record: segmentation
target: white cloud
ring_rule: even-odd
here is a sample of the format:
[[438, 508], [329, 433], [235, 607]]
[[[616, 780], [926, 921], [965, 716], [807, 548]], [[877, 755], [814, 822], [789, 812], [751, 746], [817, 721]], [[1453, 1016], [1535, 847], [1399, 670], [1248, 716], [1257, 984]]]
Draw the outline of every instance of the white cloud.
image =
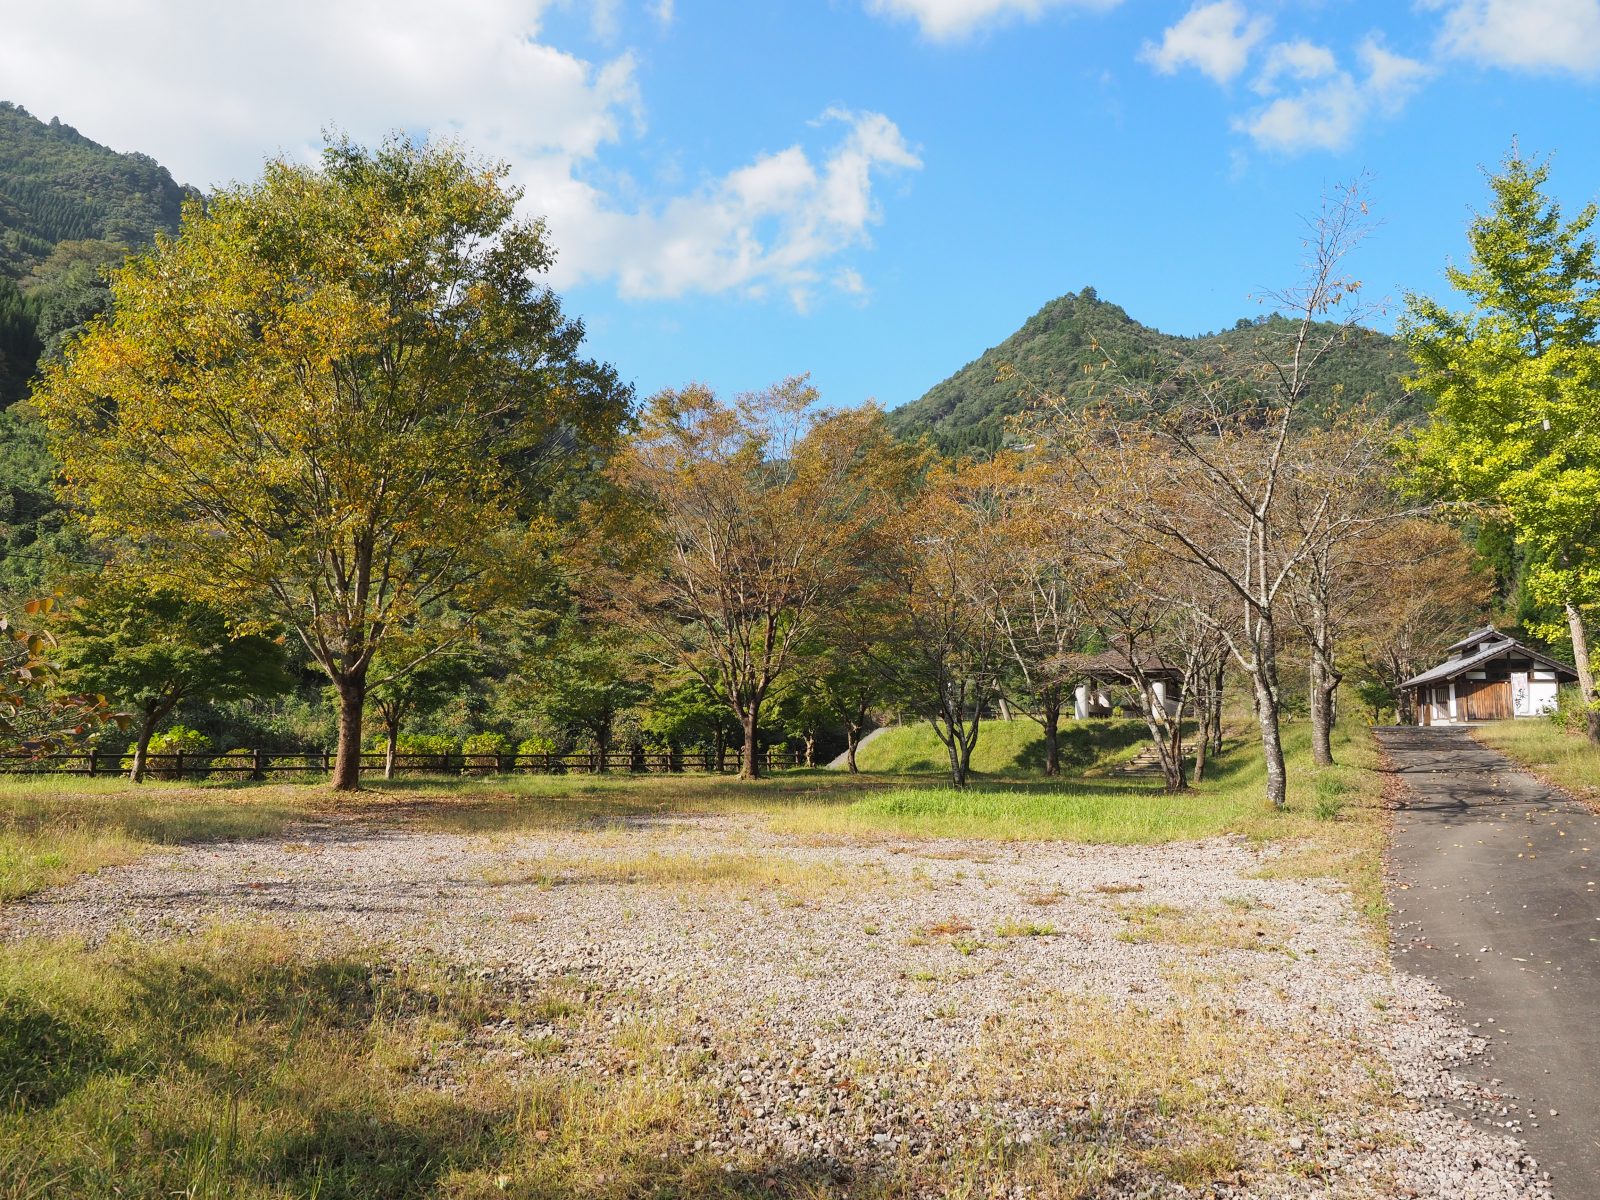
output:
[[[1314, 149], [1341, 151], [1350, 144], [1357, 129], [1375, 112], [1393, 116], [1433, 72], [1425, 63], [1388, 51], [1375, 38], [1368, 38], [1357, 51], [1363, 70], [1360, 78], [1339, 66], [1333, 54], [1325, 48], [1304, 42], [1283, 43], [1269, 50], [1266, 67], [1252, 86], [1264, 96], [1275, 97], [1264, 106], [1233, 123], [1235, 128], [1248, 134], [1262, 148], [1289, 154]], [[1277, 95], [1285, 78], [1298, 86], [1291, 94]]]
[[[613, 278], [624, 295], [671, 297], [691, 292], [804, 293], [839, 276], [841, 254], [865, 243], [880, 214], [873, 187], [885, 169], [913, 169], [921, 164], [891, 120], [879, 114], [832, 114], [833, 144], [811, 149], [792, 145], [670, 199], [622, 198], [599, 185], [606, 149], [642, 129], [644, 118], [634, 59], [628, 52], [594, 63], [540, 41], [541, 18], [553, 0], [278, 0], [273, 5], [219, 4], [212, 0], [56, 0], [8, 16], [0, 57], [7, 97], [44, 116], [58, 115], [100, 142], [152, 154], [181, 179], [205, 186], [255, 177], [269, 153], [309, 158], [320, 145], [320, 131], [334, 126], [369, 144], [395, 128], [458, 135], [477, 151], [507, 161], [527, 194], [526, 211], [546, 217], [559, 253], [556, 285]], [[657, 0], [655, 19], [670, 18], [670, 0]], [[603, 32], [608, 7], [593, 10]]]
[[1338, 73], [1337, 60], [1329, 49], [1304, 40], [1276, 44], [1270, 48], [1264, 66], [1251, 87], [1260, 94], [1269, 95], [1276, 93], [1279, 81], [1285, 77], [1302, 82], [1325, 78]]
[[1588, 76], [1600, 70], [1600, 0], [1427, 0], [1427, 6], [1445, 11], [1440, 43], [1444, 53], [1494, 66], [1528, 70], [1560, 70]]
[[604, 199], [591, 191], [572, 197], [573, 206], [589, 210], [578, 258], [605, 266], [604, 274], [615, 274], [622, 295], [632, 298], [662, 298], [693, 292], [737, 291], [758, 296], [777, 286], [800, 308], [808, 307], [813, 290], [824, 283], [856, 295], [863, 289], [858, 273], [848, 270], [823, 271], [841, 252], [864, 243], [881, 215], [873, 195], [873, 176], [888, 168], [913, 169], [922, 165], [893, 122], [880, 114], [834, 111], [828, 117], [846, 126], [845, 137], [818, 160], [797, 145], [765, 156], [693, 192], [639, 213], [608, 211]]
[[1064, 8], [1105, 11], [1117, 6], [1122, 0], [867, 0], [867, 10], [876, 14], [915, 21], [925, 36], [935, 40], [953, 40], [968, 36], [980, 28], [1015, 18], [1036, 19], [1049, 9]]
[[1219, 0], [1213, 3], [1196, 5], [1178, 22], [1165, 30], [1160, 43], [1146, 42], [1139, 57], [1163, 74], [1173, 74], [1182, 66], [1192, 66], [1219, 83], [1226, 83], [1242, 72], [1254, 47], [1268, 32], [1271, 22], [1263, 17], [1252, 18], [1237, 0]]

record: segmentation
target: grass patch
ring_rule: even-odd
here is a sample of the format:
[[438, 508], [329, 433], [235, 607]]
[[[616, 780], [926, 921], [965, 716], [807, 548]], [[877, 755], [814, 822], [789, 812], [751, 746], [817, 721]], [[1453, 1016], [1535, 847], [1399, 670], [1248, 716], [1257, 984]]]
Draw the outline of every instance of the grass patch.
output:
[[1591, 745], [1581, 733], [1568, 731], [1543, 718], [1500, 721], [1472, 727], [1471, 736], [1511, 758], [1545, 780], [1592, 804], [1600, 800], [1600, 748]]
[[865, 885], [883, 885], [888, 877], [883, 868], [847, 868], [831, 862], [807, 862], [767, 855], [722, 853], [708, 855], [653, 853], [609, 858], [556, 858], [517, 862], [485, 869], [483, 879], [493, 886], [534, 884], [543, 888], [588, 884], [603, 884], [725, 888], [733, 890], [770, 891], [812, 899], [848, 888], [857, 893]]
[[227, 790], [151, 784], [137, 787], [121, 780], [70, 781], [32, 778], [0, 781], [0, 904], [69, 881], [83, 873], [132, 861], [155, 850], [184, 842], [268, 836], [277, 832], [298, 815], [304, 814], [316, 793], [275, 786]]
[[[1045, 761], [1042, 726], [1029, 718], [983, 721], [971, 761], [972, 770], [980, 776], [1016, 778], [1042, 775]], [[1088, 721], [1064, 720], [1058, 734], [1058, 751], [1063, 771], [1078, 772], [1132, 758], [1149, 738], [1148, 730], [1140, 720], [1097, 719]], [[888, 728], [859, 750], [856, 761], [863, 771], [891, 774], [947, 773], [949, 768], [947, 751], [929, 725], [918, 723]]]
[[1157, 1010], [1082, 997], [1048, 997], [1036, 1011], [991, 1021], [975, 1059], [979, 1095], [1018, 1086], [1037, 1103], [1076, 1112], [1076, 1137], [1034, 1151], [1021, 1178], [1081, 1163], [1082, 1140], [1093, 1134], [1119, 1139], [1118, 1167], [1209, 1194], [1210, 1184], [1224, 1183], [1252, 1195], [1248, 1181], [1284, 1171], [1281, 1150], [1290, 1132], [1309, 1133], [1331, 1123], [1353, 1121], [1363, 1126], [1397, 1100], [1385, 1065], [1354, 1053], [1347, 1044], [1291, 1027], [1275, 1027], [1248, 1017], [1215, 997], [1227, 991], [1214, 980], [1192, 979], [1181, 985], [1175, 1003]]
[[[517, 1086], [493, 1072], [467, 1073], [464, 1085], [446, 1090], [429, 1087], [413, 1073], [500, 1015], [494, 995], [468, 982], [423, 968], [392, 971], [369, 959], [319, 959], [298, 953], [275, 932], [235, 929], [154, 949], [119, 944], [94, 953], [54, 943], [12, 946], [0, 953], [0, 1087], [10, 1102], [0, 1113], [0, 1195], [9, 1197], [178, 1196], [235, 1200], [274, 1197], [579, 1197], [648, 1194], [730, 1194], [715, 1165], [685, 1149], [684, 1132], [708, 1117], [694, 1089], [644, 1083], [632, 1071], [596, 1082], [548, 1077]], [[625, 1052], [650, 1053], [651, 1030], [619, 1034]], [[555, 1052], [546, 1036], [531, 1044], [536, 1055]]]
[[1127, 926], [1118, 936], [1120, 940], [1133, 944], [1163, 943], [1187, 947], [1203, 954], [1224, 950], [1247, 950], [1280, 951], [1285, 949], [1285, 930], [1273, 922], [1247, 915], [1236, 906], [1230, 905], [1231, 912], [1220, 915], [1204, 914], [1163, 904], [1120, 904], [1117, 909]]
[[1264, 767], [1253, 742], [1232, 746], [1215, 762], [1207, 780], [1183, 795], [1170, 796], [1139, 779], [1081, 777], [1034, 783], [980, 782], [964, 791], [933, 785], [903, 786], [870, 792], [848, 803], [799, 805], [773, 813], [772, 824], [778, 831], [856, 837], [890, 834], [898, 837], [1009, 840], [1056, 840], [1102, 844], [1150, 844], [1236, 835], [1279, 851], [1261, 873], [1264, 878], [1334, 877], [1348, 884], [1363, 916], [1380, 935], [1386, 915], [1381, 856], [1386, 834], [1378, 750], [1366, 726], [1345, 725], [1334, 733], [1337, 766], [1317, 769], [1311, 762], [1309, 726], [1296, 723], [1283, 729], [1289, 792], [1285, 811], [1275, 812], [1264, 801]]
[[[841, 1164], [828, 1176], [787, 1154], [697, 1150], [719, 1125], [719, 1094], [693, 1030], [646, 1014], [621, 1021], [568, 1004], [578, 984], [557, 981], [549, 995], [530, 1001], [436, 967], [390, 967], [374, 956], [316, 956], [271, 930], [233, 927], [156, 946], [117, 942], [97, 950], [37, 941], [0, 950], [0, 1196], [236, 1200], [395, 1198], [399, 1200], [621, 1200], [625, 1197], [781, 1198], [1030, 1195], [1050, 1200], [1096, 1196], [1114, 1183], [1152, 1193], [1169, 1185], [1245, 1184], [1290, 1169], [1274, 1154], [1288, 1133], [1369, 1117], [1393, 1102], [1382, 1067], [1300, 1028], [1260, 1025], [1214, 999], [1225, 987], [1196, 981], [1159, 1011], [1089, 999], [1045, 996], [1018, 1014], [986, 1021], [982, 1042], [958, 1078], [912, 1077], [872, 1068], [873, 1087], [912, 1090], [925, 1106], [931, 1086], [957, 1101], [944, 1155]], [[529, 1020], [583, 1021], [611, 1030], [598, 1069], [576, 1076], [556, 1062], [566, 1036], [528, 1027]], [[1070, 1115], [1050, 1138], [1023, 1145], [987, 1114], [1018, 1104]], [[932, 986], [950, 977], [929, 972], [907, 978]], [[518, 1072], [503, 1069], [507, 1051], [517, 1051]]]

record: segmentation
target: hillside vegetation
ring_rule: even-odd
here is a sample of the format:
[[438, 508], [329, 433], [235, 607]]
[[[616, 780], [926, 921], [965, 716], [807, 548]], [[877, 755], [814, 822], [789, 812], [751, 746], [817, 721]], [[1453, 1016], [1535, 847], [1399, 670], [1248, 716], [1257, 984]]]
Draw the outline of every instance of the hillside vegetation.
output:
[[[1292, 327], [1283, 318], [1242, 319], [1230, 330], [1190, 338], [1168, 334], [1137, 322], [1121, 307], [1100, 299], [1092, 287], [1048, 302], [1017, 331], [917, 399], [889, 413], [891, 425], [902, 436], [928, 435], [946, 453], [994, 451], [1005, 441], [1007, 419], [1023, 412], [1040, 392], [1060, 394], [1080, 403], [1094, 395], [1109, 396], [1105, 381], [1113, 375], [1159, 394], [1171, 390], [1182, 365], [1242, 358], [1259, 343], [1280, 339]], [[1376, 405], [1397, 407], [1403, 417], [1419, 411], [1418, 401], [1408, 399], [1398, 379], [1411, 368], [1398, 342], [1383, 333], [1364, 330], [1328, 358], [1318, 384], [1317, 405], [1326, 410], [1370, 398]]]
[[151, 241], [157, 231], [176, 232], [183, 200], [197, 193], [178, 184], [166, 168], [144, 154], [115, 152], [55, 119], [42, 121], [17, 104], [0, 101], [0, 273], [15, 279], [46, 257], [61, 242], [100, 240], [132, 247]]

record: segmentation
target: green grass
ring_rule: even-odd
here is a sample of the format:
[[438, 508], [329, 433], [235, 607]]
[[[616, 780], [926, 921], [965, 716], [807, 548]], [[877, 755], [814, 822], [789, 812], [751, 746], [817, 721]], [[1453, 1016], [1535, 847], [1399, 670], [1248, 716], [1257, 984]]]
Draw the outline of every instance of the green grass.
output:
[[[308, 784], [129, 784], [120, 780], [13, 779], [0, 782], [0, 903], [181, 842], [271, 836], [297, 817], [316, 815], [443, 832], [490, 833], [555, 828], [592, 828], [674, 813], [743, 813], [764, 816], [776, 831], [803, 835], [1069, 841], [1114, 844], [1146, 844], [1229, 835], [1281, 843], [1288, 851], [1278, 870], [1337, 875], [1356, 886], [1362, 906], [1381, 912], [1377, 818], [1379, 783], [1369, 734], [1347, 729], [1338, 734], [1339, 767], [1317, 772], [1309, 765], [1309, 735], [1303, 724], [1285, 728], [1291, 792], [1286, 812], [1274, 813], [1263, 801], [1263, 770], [1252, 743], [1241, 740], [1211, 764], [1208, 780], [1186, 795], [1167, 796], [1149, 780], [1101, 774], [1107, 762], [1137, 750], [1132, 722], [1095, 722], [1073, 728], [1095, 749], [1087, 773], [1060, 778], [982, 777], [964, 793], [948, 789], [937, 771], [921, 777], [819, 770], [788, 771], [753, 784], [718, 776], [526, 776], [369, 781], [369, 791], [345, 798]], [[986, 726], [1000, 751], [1033, 724], [1019, 721]]]
[[233, 790], [157, 784], [136, 787], [123, 780], [12, 779], [0, 781], [0, 903], [67, 882], [85, 872], [125, 863], [166, 846], [193, 841], [267, 836], [280, 830], [316, 796], [306, 790], [278, 787]]
[[1591, 745], [1582, 734], [1565, 730], [1546, 719], [1524, 719], [1495, 722], [1473, 727], [1472, 736], [1525, 766], [1549, 782], [1591, 803], [1600, 801], [1600, 748]]
[[799, 834], [1013, 840], [1055, 840], [1104, 844], [1153, 844], [1237, 834], [1259, 844], [1276, 843], [1283, 852], [1264, 870], [1280, 876], [1332, 876], [1350, 883], [1358, 905], [1377, 929], [1385, 913], [1380, 857], [1385, 834], [1377, 750], [1366, 727], [1346, 726], [1335, 732], [1335, 767], [1319, 769], [1311, 765], [1309, 726], [1287, 725], [1283, 733], [1290, 792], [1285, 810], [1276, 813], [1264, 800], [1264, 767], [1252, 740], [1234, 744], [1208, 768], [1209, 778], [1185, 795], [1168, 796], [1148, 779], [1105, 777], [1023, 783], [979, 782], [963, 792], [932, 784], [886, 788], [849, 802], [798, 806], [772, 816], [773, 828]]
[[[1044, 762], [1043, 730], [1036, 721], [1019, 717], [1009, 721], [993, 720], [982, 722], [970, 766], [978, 775], [1014, 778], [1042, 775]], [[1063, 770], [1070, 773], [1105, 766], [1133, 756], [1148, 740], [1148, 730], [1141, 721], [1119, 720], [1063, 721], [1058, 742]], [[858, 764], [862, 771], [889, 774], [948, 773], [948, 753], [931, 727], [926, 722], [890, 727], [858, 751]]]

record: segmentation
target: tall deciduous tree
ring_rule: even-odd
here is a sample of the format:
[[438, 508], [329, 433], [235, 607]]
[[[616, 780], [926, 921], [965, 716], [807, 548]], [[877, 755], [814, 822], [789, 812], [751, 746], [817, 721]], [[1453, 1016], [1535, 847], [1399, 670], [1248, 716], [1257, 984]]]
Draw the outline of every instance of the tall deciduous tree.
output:
[[553, 260], [541, 223], [516, 220], [517, 191], [505, 185], [506, 168], [477, 162], [451, 143], [417, 145], [397, 137], [371, 152], [343, 141], [329, 146], [319, 167], [271, 161], [262, 179], [187, 208], [181, 232], [113, 274], [114, 311], [72, 343], [66, 364], [49, 369], [36, 403], [46, 416], [72, 497], [86, 507], [94, 532], [137, 552], [154, 580], [207, 600], [254, 613], [294, 631], [337, 690], [340, 714], [335, 788], [358, 787], [362, 717], [373, 657], [396, 629], [413, 627], [444, 607], [468, 619], [519, 594], [549, 549], [573, 480], [589, 476], [626, 412], [628, 396], [612, 371], [579, 358], [582, 329], [538, 280]]
[[988, 506], [982, 495], [994, 482], [967, 472], [946, 469], [934, 472], [915, 502], [904, 507], [893, 527], [897, 535], [875, 584], [884, 594], [879, 604], [888, 617], [888, 634], [874, 649], [873, 660], [893, 701], [928, 721], [946, 750], [953, 787], [965, 788], [986, 709], [994, 700], [1008, 650], [994, 611], [996, 591], [992, 581], [998, 565], [990, 554], [986, 523], [980, 516]]
[[635, 442], [617, 458], [616, 480], [636, 501], [632, 540], [638, 556], [624, 568], [596, 579], [615, 615], [637, 631], [660, 660], [697, 675], [726, 702], [743, 729], [742, 775], [753, 779], [759, 774], [758, 729], [769, 696], [814, 631], [843, 612], [863, 581], [874, 545], [915, 480], [921, 457], [894, 440], [876, 407], [836, 412], [816, 412], [817, 392], [801, 377], [724, 404], [701, 385], [659, 394], [649, 402]]
[[143, 781], [151, 736], [179, 704], [189, 700], [222, 701], [281, 693], [293, 684], [283, 647], [271, 638], [231, 627], [225, 614], [212, 604], [193, 600], [167, 588], [153, 590], [134, 582], [103, 583], [89, 598], [68, 611], [63, 624], [57, 658], [65, 680], [81, 691], [105, 694], [135, 714], [136, 739], [129, 778]]
[[1483, 503], [1510, 526], [1528, 559], [1527, 584], [1537, 600], [1561, 606], [1566, 626], [1536, 632], [1570, 637], [1587, 711], [1588, 737], [1600, 744], [1600, 691], [1591, 661], [1588, 620], [1600, 601], [1600, 409], [1594, 399], [1600, 387], [1600, 260], [1593, 231], [1600, 209], [1591, 203], [1569, 221], [1545, 190], [1549, 169], [1514, 152], [1492, 178], [1493, 206], [1468, 226], [1469, 263], [1447, 268], [1448, 281], [1471, 302], [1462, 313], [1424, 295], [1409, 295], [1401, 329], [1417, 368], [1414, 386], [1433, 397], [1430, 422], [1414, 439], [1418, 484], [1447, 498]]
[[[1156, 391], [1140, 385], [1128, 386], [1120, 409], [1079, 420], [1063, 404], [1065, 439], [1084, 473], [1119, 482], [1115, 502], [1102, 506], [1097, 517], [1120, 534], [1210, 575], [1227, 596], [1227, 612], [1208, 604], [1192, 611], [1210, 620], [1251, 682], [1265, 759], [1267, 799], [1277, 809], [1287, 804], [1287, 783], [1281, 738], [1279, 653], [1289, 619], [1284, 606], [1297, 569], [1314, 549], [1349, 537], [1355, 525], [1330, 502], [1310, 505], [1293, 523], [1284, 517], [1292, 479], [1307, 461], [1304, 434], [1313, 417], [1339, 407], [1321, 385], [1323, 364], [1339, 347], [1360, 334], [1359, 282], [1343, 274], [1345, 257], [1364, 235], [1366, 209], [1357, 187], [1330, 196], [1306, 241], [1308, 272], [1301, 284], [1272, 298], [1294, 319], [1268, 324], [1232, 358], [1197, 365], [1171, 389]], [[1382, 456], [1382, 446], [1364, 441], [1352, 447], [1345, 469], [1367, 473]]]

